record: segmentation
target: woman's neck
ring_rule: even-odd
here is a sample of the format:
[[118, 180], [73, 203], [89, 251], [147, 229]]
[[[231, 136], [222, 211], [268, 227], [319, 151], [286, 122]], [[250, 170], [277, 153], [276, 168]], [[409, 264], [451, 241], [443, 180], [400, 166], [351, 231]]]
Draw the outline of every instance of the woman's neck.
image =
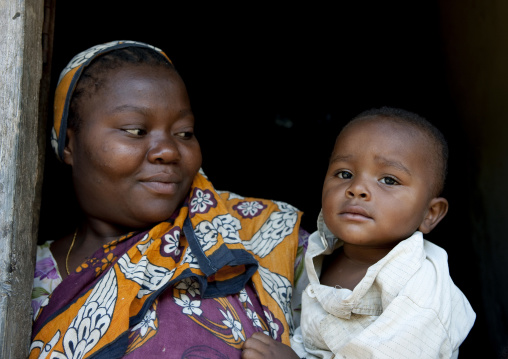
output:
[[116, 225], [112, 225], [106, 222], [91, 218], [85, 218], [77, 228], [75, 232], [51, 244], [51, 250], [58, 264], [59, 271], [63, 279], [67, 277], [67, 267], [70, 274], [74, 272], [85, 260], [89, 258], [99, 249], [106, 244], [120, 238], [122, 236], [136, 230], [138, 230]]
[[79, 230], [83, 237], [83, 241], [92, 241], [92, 242], [105, 244], [120, 237], [133, 231], [135, 231], [138, 229], [128, 228], [128, 227], [115, 224], [112, 224], [108, 222], [91, 217], [87, 217], [86, 219], [82, 221], [81, 225], [79, 226]]

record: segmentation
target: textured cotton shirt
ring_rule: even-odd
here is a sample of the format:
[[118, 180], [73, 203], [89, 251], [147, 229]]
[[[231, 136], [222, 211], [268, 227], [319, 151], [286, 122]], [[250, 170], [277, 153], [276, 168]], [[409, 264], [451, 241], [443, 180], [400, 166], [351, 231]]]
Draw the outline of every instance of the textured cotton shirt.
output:
[[344, 288], [321, 285], [319, 279], [324, 257], [343, 245], [342, 241], [334, 237], [320, 221], [318, 230], [310, 236], [305, 261], [309, 284], [303, 293], [301, 325], [296, 331], [290, 343], [300, 357], [317, 358], [456, 358], [460, 346], [473, 326], [475, 314], [468, 301], [450, 277], [445, 250], [424, 239], [421, 232], [417, 232], [397, 245], [381, 260], [369, 267], [365, 276], [352, 291]]

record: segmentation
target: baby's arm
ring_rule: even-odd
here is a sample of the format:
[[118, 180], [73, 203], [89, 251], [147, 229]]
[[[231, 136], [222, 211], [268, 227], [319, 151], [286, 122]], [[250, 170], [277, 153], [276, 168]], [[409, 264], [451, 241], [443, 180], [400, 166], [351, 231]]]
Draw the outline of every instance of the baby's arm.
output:
[[294, 359], [299, 359], [298, 355], [288, 346], [276, 341], [267, 335], [260, 332], [256, 332], [244, 342], [241, 358], [246, 359], [257, 359], [272, 358], [279, 359], [283, 358]]

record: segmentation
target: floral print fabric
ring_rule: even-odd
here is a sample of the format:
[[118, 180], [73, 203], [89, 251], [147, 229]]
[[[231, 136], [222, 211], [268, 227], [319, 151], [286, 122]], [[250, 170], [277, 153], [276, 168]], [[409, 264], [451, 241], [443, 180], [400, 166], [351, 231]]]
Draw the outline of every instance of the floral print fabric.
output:
[[[33, 339], [30, 358], [92, 357], [97, 358], [142, 357], [146, 354], [165, 353], [167, 357], [180, 357], [196, 355], [200, 352], [222, 354], [228, 357], [240, 357], [242, 343], [255, 331], [262, 331], [287, 344], [292, 331], [291, 301], [298, 242], [298, 230], [301, 213], [286, 203], [242, 197], [228, 192], [216, 192], [211, 184], [202, 174], [197, 174], [187, 202], [172, 219], [161, 223], [146, 232], [130, 234], [104, 246], [61, 283], [42, 304], [33, 326]], [[40, 256], [39, 277], [47, 277], [56, 275], [49, 262]]]
[[32, 293], [32, 311], [35, 319], [41, 306], [46, 302], [49, 296], [53, 291], [62, 281], [61, 277], [58, 270], [56, 262], [51, 253], [50, 246], [53, 241], [48, 241], [45, 243], [37, 247], [37, 256], [34, 277], [34, 281]]

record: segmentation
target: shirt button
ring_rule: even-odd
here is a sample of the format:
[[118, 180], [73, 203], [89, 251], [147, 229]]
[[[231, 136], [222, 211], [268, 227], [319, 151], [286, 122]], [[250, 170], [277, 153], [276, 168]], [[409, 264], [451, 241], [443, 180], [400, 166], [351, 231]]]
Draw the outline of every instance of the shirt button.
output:
[[313, 290], [311, 286], [309, 285], [306, 290], [307, 293], [310, 298], [315, 298], [316, 296], [316, 295]]
[[302, 335], [296, 334], [298, 335], [294, 335], [293, 338], [293, 340], [298, 343], [303, 343], [303, 339]]

